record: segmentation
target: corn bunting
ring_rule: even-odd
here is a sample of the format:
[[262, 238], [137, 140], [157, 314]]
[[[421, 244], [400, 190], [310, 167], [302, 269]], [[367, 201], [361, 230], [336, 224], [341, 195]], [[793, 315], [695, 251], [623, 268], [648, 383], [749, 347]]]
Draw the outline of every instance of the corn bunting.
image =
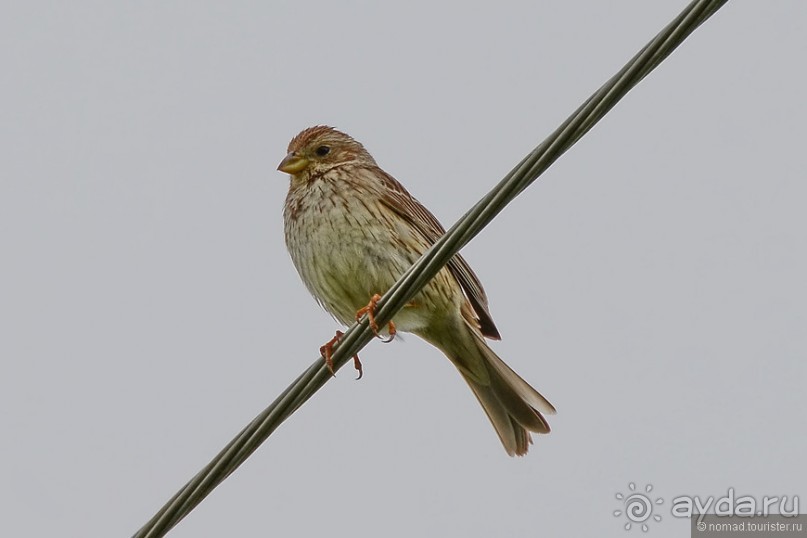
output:
[[[290, 186], [284, 207], [285, 240], [293, 262], [303, 281], [316, 300], [341, 323], [348, 325], [365, 312], [372, 317], [375, 301], [445, 232], [439, 221], [396, 180], [381, 169], [362, 145], [346, 134], [327, 126], [316, 126], [303, 131], [291, 140], [287, 154], [277, 169], [290, 175]], [[551, 429], [542, 414], [553, 414], [555, 410], [549, 402], [502, 361], [486, 344], [485, 337], [498, 340], [500, 336], [489, 312], [487, 297], [476, 275], [461, 255], [456, 255], [395, 317], [386, 332], [393, 334], [397, 330], [414, 333], [442, 351], [459, 371], [486, 412], [508, 454], [524, 455], [532, 441], [529, 432], [548, 433]], [[321, 348], [326, 360], [338, 334], [336, 338]]]

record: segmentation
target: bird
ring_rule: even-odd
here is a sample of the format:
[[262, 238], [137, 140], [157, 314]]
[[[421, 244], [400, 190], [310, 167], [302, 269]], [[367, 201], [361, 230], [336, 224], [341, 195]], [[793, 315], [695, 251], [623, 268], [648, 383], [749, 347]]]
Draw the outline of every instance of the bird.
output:
[[[292, 138], [278, 169], [291, 177], [283, 211], [285, 242], [293, 263], [304, 284], [320, 305], [342, 324], [348, 326], [366, 312], [374, 331], [379, 334], [373, 315], [376, 302], [421, 255], [446, 232], [438, 219], [393, 177], [382, 169], [362, 144], [347, 134], [329, 126], [319, 125], [305, 129]], [[462, 256], [457, 253], [419, 293], [399, 311], [382, 331], [392, 337], [399, 331], [414, 334], [442, 351], [459, 372], [485, 411], [509, 456], [526, 454], [532, 442], [530, 433], [549, 434], [550, 428], [544, 415], [556, 413], [553, 405], [513, 370], [488, 345], [485, 339], [500, 340], [500, 334], [489, 311], [488, 299], [479, 279]], [[337, 332], [336, 336], [320, 349], [327, 363], [330, 351], [343, 333]], [[361, 376], [361, 365], [355, 356], [356, 366]]]

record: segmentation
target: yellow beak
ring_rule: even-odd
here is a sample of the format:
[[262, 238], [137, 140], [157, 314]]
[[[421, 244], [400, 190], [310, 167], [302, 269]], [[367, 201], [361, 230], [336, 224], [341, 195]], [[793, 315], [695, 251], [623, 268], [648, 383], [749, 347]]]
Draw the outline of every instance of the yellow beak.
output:
[[279, 163], [277, 170], [290, 174], [295, 174], [300, 172], [306, 168], [309, 164], [309, 160], [293, 152], [291, 152]]

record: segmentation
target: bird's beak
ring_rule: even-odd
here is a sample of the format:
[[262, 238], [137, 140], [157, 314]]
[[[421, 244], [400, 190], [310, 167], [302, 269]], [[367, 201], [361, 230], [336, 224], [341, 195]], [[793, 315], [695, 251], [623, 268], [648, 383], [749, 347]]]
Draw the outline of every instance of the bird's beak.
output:
[[277, 170], [290, 174], [295, 174], [300, 172], [306, 168], [309, 164], [309, 160], [299, 155], [295, 152], [291, 152], [279, 163]]

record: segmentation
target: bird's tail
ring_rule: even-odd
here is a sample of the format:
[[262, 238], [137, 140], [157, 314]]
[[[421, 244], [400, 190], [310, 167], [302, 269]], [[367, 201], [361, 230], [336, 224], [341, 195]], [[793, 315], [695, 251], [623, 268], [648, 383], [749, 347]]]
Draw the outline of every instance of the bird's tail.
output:
[[454, 349], [442, 349], [458, 369], [480, 403], [494, 427], [508, 455], [525, 455], [532, 441], [529, 432], [542, 433], [549, 433], [550, 427], [542, 414], [555, 414], [555, 409], [550, 402], [509, 367], [487, 345], [481, 336], [468, 326], [468, 338], [454, 340], [463, 344]]

